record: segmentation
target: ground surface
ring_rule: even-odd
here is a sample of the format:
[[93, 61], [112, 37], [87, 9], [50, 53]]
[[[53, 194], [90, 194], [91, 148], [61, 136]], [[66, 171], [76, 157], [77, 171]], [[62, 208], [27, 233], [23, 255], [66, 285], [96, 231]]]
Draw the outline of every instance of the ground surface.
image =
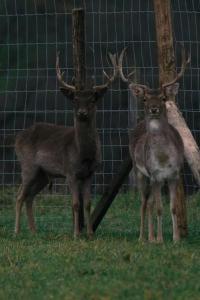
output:
[[9, 203], [10, 192], [3, 192], [0, 199], [0, 299], [31, 299], [74, 299], [93, 300], [102, 299], [106, 300], [113, 299], [145, 299], [149, 300], [164, 299], [181, 299], [200, 299], [200, 196], [193, 197], [190, 201], [188, 207], [190, 236], [179, 244], [174, 245], [171, 240], [171, 223], [169, 215], [168, 203], [165, 203], [164, 224], [164, 233], [165, 241], [164, 245], [139, 244], [138, 240], [139, 222], [139, 200], [130, 195], [118, 196], [102, 224], [97, 231], [94, 240], [89, 241], [83, 236], [80, 240], [74, 241], [72, 237], [71, 224], [71, 211], [68, 203], [64, 209], [60, 198], [40, 200], [36, 209], [38, 230], [38, 234], [34, 237], [26, 230], [26, 218], [23, 219], [22, 233], [17, 238], [12, 235], [14, 216], [13, 205], [6, 207], [4, 203]]

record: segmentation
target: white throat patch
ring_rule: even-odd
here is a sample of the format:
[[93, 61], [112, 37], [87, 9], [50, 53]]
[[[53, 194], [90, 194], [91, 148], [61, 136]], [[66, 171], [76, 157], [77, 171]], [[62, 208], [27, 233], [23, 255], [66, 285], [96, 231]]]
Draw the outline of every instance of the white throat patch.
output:
[[159, 120], [153, 119], [151, 121], [150, 119], [149, 126], [150, 130], [154, 130], [152, 131], [157, 130], [160, 128], [160, 124]]

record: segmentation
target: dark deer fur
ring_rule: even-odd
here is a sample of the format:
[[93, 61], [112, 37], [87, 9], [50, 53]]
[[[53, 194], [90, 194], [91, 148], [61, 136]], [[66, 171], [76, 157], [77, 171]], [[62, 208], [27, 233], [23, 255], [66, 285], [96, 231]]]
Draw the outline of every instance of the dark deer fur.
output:
[[15, 232], [18, 233], [20, 228], [20, 217], [22, 205], [25, 201], [30, 231], [35, 232], [35, 225], [32, 208], [34, 198], [49, 182], [53, 177], [66, 177], [72, 194], [72, 204], [74, 219], [74, 236], [79, 236], [79, 195], [82, 194], [84, 205], [84, 213], [86, 218], [87, 228], [87, 232], [89, 236], [93, 233], [90, 221], [90, 192], [91, 178], [95, 171], [101, 159], [100, 150], [100, 143], [96, 128], [96, 105], [98, 100], [104, 95], [114, 78], [106, 75], [108, 79], [106, 84], [99, 86], [94, 86], [90, 89], [86, 90], [77, 90], [77, 88], [64, 82], [59, 67], [59, 60], [57, 56], [57, 77], [62, 86], [61, 90], [67, 98], [72, 100], [74, 108], [74, 127], [66, 128], [62, 126], [57, 126], [52, 124], [38, 123], [20, 133], [16, 139], [15, 147], [17, 156], [21, 166], [22, 183], [18, 195], [16, 203], [16, 219]]
[[180, 237], [177, 221], [176, 208], [176, 202], [177, 186], [184, 157], [184, 148], [182, 140], [177, 130], [168, 123], [165, 101], [177, 94], [179, 85], [176, 81], [183, 75], [186, 65], [189, 63], [190, 59], [186, 61], [184, 48], [182, 51], [182, 65], [180, 73], [171, 82], [163, 84], [160, 89], [151, 89], [145, 85], [135, 84], [130, 80], [130, 75], [125, 77], [122, 70], [122, 64], [125, 48], [120, 55], [118, 67], [122, 80], [128, 83], [132, 94], [140, 99], [144, 102], [145, 120], [139, 124], [134, 131], [130, 131], [130, 140], [129, 147], [131, 156], [138, 181], [138, 186], [141, 192], [142, 201], [141, 208], [140, 240], [144, 240], [144, 228], [146, 209], [148, 205], [148, 217], [149, 241], [154, 241], [153, 219], [152, 218], [154, 203], [156, 203], [157, 219], [157, 242], [163, 242], [162, 227], [162, 213], [161, 188], [164, 182], [168, 183], [170, 198], [170, 205], [173, 227], [173, 240], [178, 241]]

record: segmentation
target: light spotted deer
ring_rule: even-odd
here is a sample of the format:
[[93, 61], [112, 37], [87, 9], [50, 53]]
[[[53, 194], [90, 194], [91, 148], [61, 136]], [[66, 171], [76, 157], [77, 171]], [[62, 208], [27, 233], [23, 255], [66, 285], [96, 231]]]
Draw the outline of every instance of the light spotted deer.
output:
[[131, 74], [125, 77], [122, 70], [122, 64], [125, 48], [122, 52], [119, 58], [118, 65], [119, 70], [122, 80], [128, 83], [132, 94], [144, 102], [144, 108], [145, 118], [143, 122], [139, 123], [134, 131], [130, 131], [130, 140], [129, 145], [130, 153], [137, 176], [138, 182], [138, 186], [141, 192], [141, 216], [140, 235], [139, 240], [144, 240], [144, 229], [146, 209], [148, 206], [148, 238], [150, 242], [155, 241], [152, 215], [153, 215], [154, 202], [156, 204], [157, 220], [157, 242], [163, 242], [162, 225], [162, 212], [161, 189], [164, 182], [168, 183], [170, 198], [170, 206], [173, 228], [173, 240], [177, 242], [180, 238], [177, 222], [176, 207], [176, 191], [182, 165], [184, 158], [184, 148], [182, 140], [177, 130], [168, 123], [166, 107], [165, 102], [172, 96], [176, 96], [180, 84], [176, 82], [184, 73], [186, 66], [189, 62], [190, 58], [186, 59], [184, 47], [182, 50], [182, 64], [180, 73], [178, 73], [175, 79], [170, 82], [163, 84], [159, 89], [152, 89], [145, 85], [137, 84], [133, 83], [130, 78]]
[[[16, 202], [16, 217], [15, 232], [18, 233], [20, 229], [20, 216], [23, 203], [25, 202], [29, 226], [31, 231], [35, 232], [35, 225], [32, 207], [34, 197], [49, 183], [49, 179], [56, 177], [66, 177], [72, 194], [72, 206], [74, 218], [74, 236], [76, 237], [80, 234], [79, 223], [79, 208], [80, 210], [79, 195], [82, 194], [84, 205], [84, 213], [86, 218], [87, 230], [88, 236], [92, 235], [92, 227], [90, 221], [90, 205], [91, 207], [90, 192], [91, 178], [95, 171], [101, 159], [99, 137], [96, 128], [96, 110], [97, 102], [106, 92], [109, 86], [113, 81], [116, 75], [114, 70], [113, 75], [109, 76], [105, 73], [107, 80], [105, 84], [98, 86], [94, 86], [91, 88], [84, 87], [84, 90], [78, 90], [76, 87], [65, 82], [59, 67], [59, 56], [57, 56], [56, 67], [58, 80], [61, 86], [61, 90], [64, 95], [72, 101], [74, 109], [74, 127], [69, 127], [59, 126], [52, 124], [38, 123], [20, 133], [16, 139], [15, 148], [17, 156], [21, 166], [22, 183], [18, 195]], [[116, 58], [110, 54], [111, 60], [113, 64]]]

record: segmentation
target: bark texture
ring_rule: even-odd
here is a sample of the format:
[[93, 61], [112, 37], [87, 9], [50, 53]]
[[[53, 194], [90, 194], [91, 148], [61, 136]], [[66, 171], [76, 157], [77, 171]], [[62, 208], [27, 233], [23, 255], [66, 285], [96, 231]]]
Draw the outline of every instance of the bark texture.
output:
[[[159, 82], [161, 86], [164, 83], [169, 82], [174, 79], [176, 75], [175, 60], [173, 42], [173, 36], [171, 14], [171, 9], [170, 0], [154, 0], [155, 19], [156, 25], [156, 30], [158, 53], [159, 75]], [[177, 204], [178, 224], [179, 228], [184, 228], [184, 230], [180, 230], [181, 237], [187, 236], [187, 214], [184, 190], [182, 180], [180, 180], [177, 190], [177, 198], [176, 200]], [[175, 115], [173, 114], [171, 109], [169, 113], [169, 103], [173, 103], [172, 109], [174, 108], [176, 112], [178, 111], [175, 102], [175, 97], [171, 97], [170, 101], [167, 101], [167, 105], [169, 121], [170, 125], [174, 125], [175, 121], [179, 122], [180, 118], [177, 120], [174, 119]], [[186, 136], [180, 134], [183, 140], [184, 145], [187, 144]], [[175, 126], [179, 132], [182, 123], [176, 124], [180, 126]]]
[[182, 138], [184, 145], [184, 155], [187, 162], [191, 169], [195, 179], [199, 186], [200, 186], [200, 152], [197, 144], [195, 140], [182, 115], [178, 108], [174, 102], [175, 101], [168, 101], [166, 102], [167, 110], [168, 120], [170, 124], [174, 126], [178, 131]]
[[[75, 78], [75, 86], [77, 90], [82, 90], [85, 88], [86, 78], [86, 74], [85, 53], [85, 16], [84, 9], [80, 8], [81, 9], [74, 9], [72, 13], [72, 36], [73, 42], [72, 40], [73, 46], [73, 59]], [[84, 219], [83, 198], [81, 194], [79, 196], [80, 209], [79, 216], [79, 224], [80, 230], [82, 230], [84, 226]]]

